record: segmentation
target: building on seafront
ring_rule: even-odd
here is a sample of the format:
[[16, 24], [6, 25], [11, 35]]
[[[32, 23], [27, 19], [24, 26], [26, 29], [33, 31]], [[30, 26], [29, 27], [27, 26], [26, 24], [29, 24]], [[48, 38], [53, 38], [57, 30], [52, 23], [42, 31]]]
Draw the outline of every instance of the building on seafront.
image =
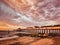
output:
[[[59, 34], [60, 35], [60, 25], [40, 26], [40, 27], [39, 26], [34, 26], [34, 27], [28, 27], [26, 29], [21, 29], [21, 28], [20, 29], [19, 28], [16, 30], [17, 32], [26, 32], [26, 33], [28, 32], [28, 33], [31, 33], [31, 34], [51, 34], [52, 35], [52, 34]], [[23, 33], [22, 34], [23, 34]], [[25, 33], [24, 34], [25, 34]]]
[[7, 30], [9, 31], [0, 31], [0, 37], [7, 37], [12, 36], [18, 34], [20, 35], [23, 34], [23, 36], [26, 35], [34, 35], [47, 34], [52, 34], [50, 35], [55, 34], [59, 34], [60, 36], [60, 25], [52, 25], [48, 26], [38, 26], [28, 27], [24, 29], [19, 28], [15, 30], [11, 31]]
[[52, 25], [54, 26], [51, 25], [49, 26], [40, 26], [42, 27], [36, 26], [32, 27], [28, 27], [25, 29], [20, 29], [22, 28], [18, 29], [20, 28], [16, 29], [19, 31], [24, 31], [25, 33], [25, 31], [34, 33], [33, 32], [47, 33], [60, 33], [60, 25]]

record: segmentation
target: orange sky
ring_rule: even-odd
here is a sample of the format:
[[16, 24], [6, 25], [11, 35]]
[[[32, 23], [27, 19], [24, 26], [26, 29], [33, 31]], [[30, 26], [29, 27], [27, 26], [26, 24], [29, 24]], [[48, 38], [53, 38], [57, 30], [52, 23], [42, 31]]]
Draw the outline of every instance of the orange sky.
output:
[[13, 25], [3, 22], [0, 21], [0, 30], [11, 30], [19, 28], [26, 28], [22, 26], [20, 26]]
[[[52, 0], [54, 1], [50, 0], [49, 1], [45, 0], [0, 0], [0, 30], [4, 30], [5, 29], [6, 30], [11, 29], [15, 29], [19, 27], [24, 28], [30, 26], [37, 26], [50, 25], [60, 24], [60, 1], [58, 0]], [[57, 4], [57, 2], [58, 2], [58, 3]]]

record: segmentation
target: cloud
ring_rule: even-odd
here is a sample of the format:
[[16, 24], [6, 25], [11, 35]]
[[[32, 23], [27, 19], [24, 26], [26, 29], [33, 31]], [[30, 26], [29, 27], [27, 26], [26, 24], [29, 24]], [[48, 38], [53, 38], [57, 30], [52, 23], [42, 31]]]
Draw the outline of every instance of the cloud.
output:
[[[57, 0], [51, 0], [47, 1], [49, 0], [44, 0], [40, 2], [39, 0], [34, 0], [36, 1], [32, 0], [28, 0], [30, 1], [26, 0], [24, 3], [24, 0], [23, 0], [22, 4], [21, 2], [18, 2], [18, 0], [15, 0], [16, 3], [13, 2], [15, 1], [8, 0], [10, 1], [5, 0], [5, 4], [4, 2], [0, 2], [0, 21], [2, 21], [8, 24], [9, 25], [22, 26], [33, 26], [38, 25], [39, 26], [48, 25], [52, 25], [59, 24], [60, 18], [60, 6], [57, 7], [55, 6], [59, 4], [57, 2], [55, 5], [55, 1]], [[25, 2], [30, 2], [28, 4]], [[8, 1], [9, 3], [10, 4], [7, 3]], [[8, 5], [7, 6], [7, 4], [8, 4]], [[12, 6], [11, 7], [11, 5], [12, 5]], [[24, 7], [24, 5], [25, 5], [25, 6]], [[13, 8], [14, 8], [14, 9], [13, 10]], [[24, 9], [25, 9], [25, 10], [24, 11]], [[58, 19], [58, 20], [57, 21], [57, 19]]]

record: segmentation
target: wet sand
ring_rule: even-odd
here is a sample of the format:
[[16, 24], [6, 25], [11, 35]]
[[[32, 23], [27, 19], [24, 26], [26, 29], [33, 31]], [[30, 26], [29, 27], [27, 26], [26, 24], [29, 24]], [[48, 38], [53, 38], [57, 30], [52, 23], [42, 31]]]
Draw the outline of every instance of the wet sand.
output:
[[52, 40], [54, 40], [54, 45], [60, 45], [60, 37], [56, 37]]
[[60, 37], [55, 37], [45, 38], [33, 37], [29, 37], [25, 36], [23, 37], [19, 37], [15, 39], [7, 40], [4, 41], [0, 41], [0, 45], [60, 45]]

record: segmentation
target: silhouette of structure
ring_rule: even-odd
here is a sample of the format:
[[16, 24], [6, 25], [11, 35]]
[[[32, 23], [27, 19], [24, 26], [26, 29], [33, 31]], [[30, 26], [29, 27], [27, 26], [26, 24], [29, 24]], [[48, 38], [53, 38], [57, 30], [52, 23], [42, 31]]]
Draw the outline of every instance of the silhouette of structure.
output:
[[[60, 36], [60, 25], [51, 25], [49, 26], [40, 26], [42, 27], [36, 26], [29, 28], [31, 27], [29, 27], [25, 29], [20, 29], [19, 32], [23, 32], [18, 34], [20, 34], [33, 36]], [[22, 33], [25, 32], [27, 33]], [[17, 28], [17, 30], [18, 30], [18, 29]]]

